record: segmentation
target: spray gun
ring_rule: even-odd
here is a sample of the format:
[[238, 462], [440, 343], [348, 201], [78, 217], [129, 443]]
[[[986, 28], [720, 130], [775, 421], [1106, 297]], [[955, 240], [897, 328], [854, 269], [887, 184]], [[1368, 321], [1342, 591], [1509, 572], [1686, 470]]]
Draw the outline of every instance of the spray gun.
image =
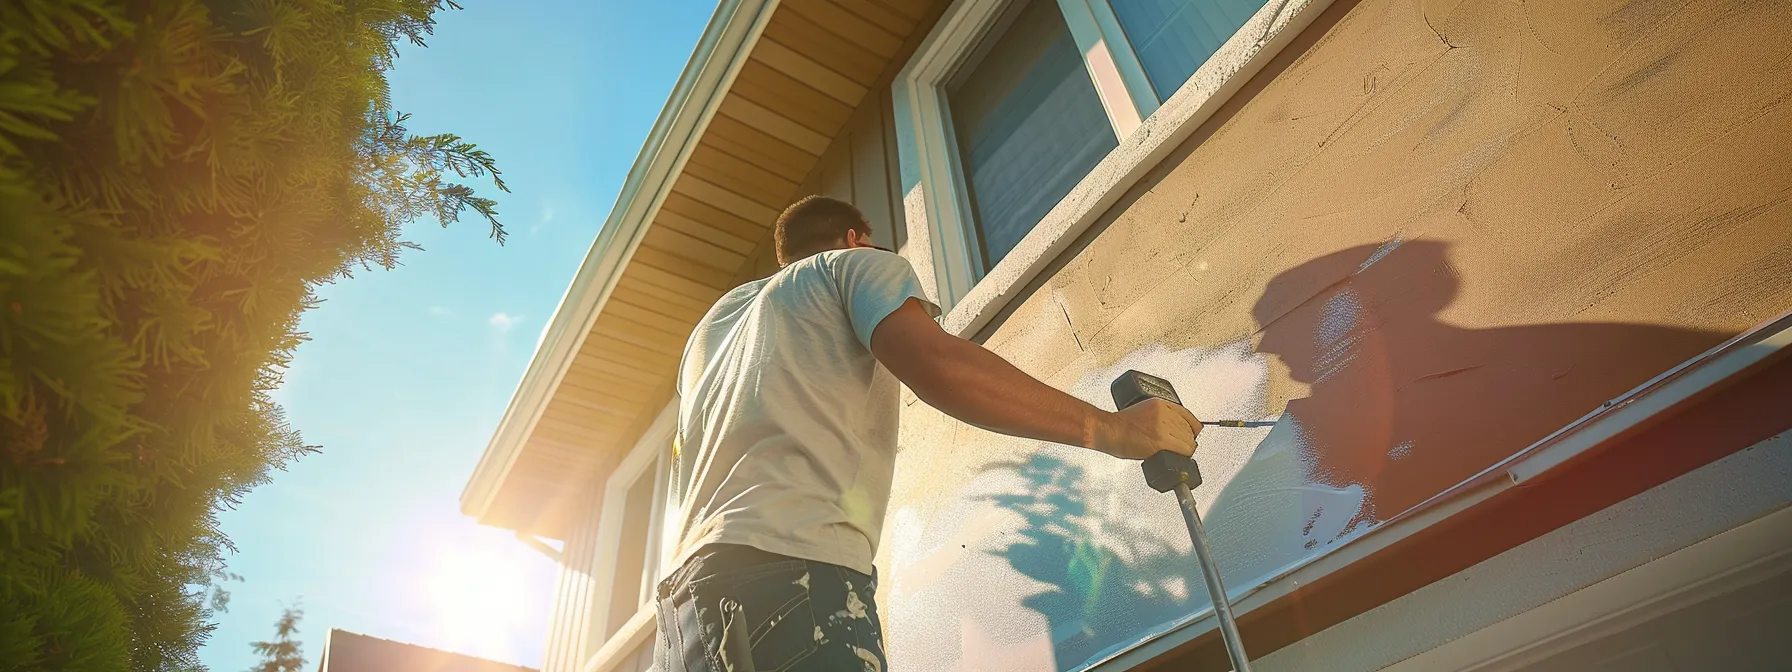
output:
[[[1251, 668], [1238, 631], [1216, 561], [1212, 554], [1190, 489], [1201, 484], [1200, 472], [1193, 458], [1168, 451], [1161, 451], [1141, 462], [1147, 485], [1160, 492], [1174, 492], [1179, 502], [1219, 625], [1234, 672], [1251, 672]], [[1130, 369], [1111, 384], [1111, 392], [1117, 408], [1123, 409], [1153, 397], [1180, 405], [1180, 401], [1170, 382]], [[1207, 423], [1222, 426], [1252, 426], [1236, 420]]]

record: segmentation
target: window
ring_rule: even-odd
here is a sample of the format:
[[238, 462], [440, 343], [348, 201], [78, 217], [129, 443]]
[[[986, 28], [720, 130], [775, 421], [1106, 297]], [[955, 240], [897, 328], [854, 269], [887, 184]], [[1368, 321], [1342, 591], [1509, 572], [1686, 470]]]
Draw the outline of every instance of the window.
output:
[[1265, 0], [1108, 0], [1115, 18], [1140, 63], [1158, 100], [1166, 100], [1241, 27], [1265, 5]]
[[[1269, 3], [1264, 0], [957, 0], [944, 13], [891, 86], [902, 205], [910, 236], [927, 242], [904, 253], [932, 274], [949, 329], [967, 336], [1002, 307], [1002, 303], [1158, 161], [1321, 11], [1329, 0]], [[1184, 88], [1192, 91], [1167, 112], [1161, 111]], [[1224, 52], [1223, 64], [1201, 69]], [[1150, 133], [1134, 133], [1149, 123]]]
[[995, 265], [1091, 169], [1119, 143], [1055, 0], [1017, 1], [1011, 22], [974, 63], [967, 63], [947, 88], [947, 97], [984, 269]]
[[632, 618], [646, 601], [645, 590], [652, 583], [647, 574], [649, 556], [659, 550], [649, 543], [656, 535], [652, 534], [656, 470], [647, 470], [640, 474], [626, 492], [618, 547], [618, 555], [608, 613], [600, 641], [607, 640]]
[[593, 559], [589, 599], [582, 604], [585, 636], [584, 657], [589, 658], [608, 640], [624, 635], [624, 627], [647, 607], [671, 549], [666, 540], [677, 532], [666, 530], [677, 517], [679, 502], [673, 439], [678, 406], [670, 403], [611, 473], [604, 485]]

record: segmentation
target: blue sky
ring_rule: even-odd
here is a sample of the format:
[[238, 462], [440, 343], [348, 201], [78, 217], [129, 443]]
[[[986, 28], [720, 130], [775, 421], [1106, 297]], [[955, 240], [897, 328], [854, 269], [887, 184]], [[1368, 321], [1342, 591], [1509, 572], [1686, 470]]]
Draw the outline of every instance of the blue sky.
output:
[[427, 249], [405, 257], [396, 271], [364, 273], [320, 292], [327, 301], [301, 322], [313, 340], [301, 347], [278, 397], [306, 441], [324, 448], [253, 493], [222, 524], [240, 551], [229, 560], [231, 570], [246, 577], [201, 656], [213, 670], [244, 670], [255, 662], [248, 643], [269, 637], [282, 604], [303, 600], [305, 653], [315, 666], [325, 632], [333, 627], [533, 666], [539, 666], [555, 565], [502, 530], [480, 527], [458, 513], [458, 495], [496, 425], [544, 326], [613, 203], [623, 179], [715, 5], [704, 0], [471, 0], [464, 11], [444, 13], [428, 49], [407, 48], [390, 78], [395, 107], [413, 114], [414, 133], [457, 132], [493, 153], [514, 193], [500, 194], [481, 181], [477, 188], [496, 197], [512, 238], [503, 248], [486, 238], [484, 222], [464, 221], [445, 230], [419, 221], [406, 234]]

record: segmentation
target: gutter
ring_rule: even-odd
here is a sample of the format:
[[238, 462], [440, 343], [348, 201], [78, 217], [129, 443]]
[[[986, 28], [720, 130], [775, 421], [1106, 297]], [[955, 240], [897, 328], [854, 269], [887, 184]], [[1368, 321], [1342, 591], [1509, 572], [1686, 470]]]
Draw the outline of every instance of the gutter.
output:
[[[1306, 557], [1278, 571], [1230, 588], [1228, 597], [1234, 612], [1242, 616], [1293, 594], [1297, 590], [1463, 513], [1505, 491], [1533, 483], [1633, 432], [1646, 430], [1650, 421], [1703, 398], [1792, 354], [1792, 312], [1788, 312], [1729, 340], [1653, 378], [1497, 464], [1322, 555]], [[1153, 628], [1155, 632], [1092, 661], [1085, 669], [1094, 672], [1119, 671], [1142, 665], [1218, 628], [1212, 606]]]
[[1599, 409], [1541, 440], [1525, 451], [1493, 467], [1494, 471], [1503, 470], [1514, 485], [1524, 485], [1568, 464], [1619, 434], [1673, 407], [1714, 391], [1747, 371], [1769, 364], [1788, 353], [1792, 345], [1792, 311], [1731, 339], [1694, 358], [1655, 377], [1622, 396], [1607, 402]]
[[476, 519], [485, 518], [557, 386], [562, 380], [682, 168], [777, 6], [779, 0], [722, 0], [703, 34], [630, 171], [610, 213], [537, 344], [536, 350], [493, 436], [460, 497], [461, 512]]

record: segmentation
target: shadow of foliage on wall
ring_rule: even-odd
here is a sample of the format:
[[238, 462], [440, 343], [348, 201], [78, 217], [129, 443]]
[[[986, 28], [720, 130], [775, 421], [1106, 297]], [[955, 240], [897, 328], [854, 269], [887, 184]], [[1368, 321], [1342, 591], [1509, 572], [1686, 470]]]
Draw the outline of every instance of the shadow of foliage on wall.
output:
[[1058, 669], [1075, 669], [1139, 641], [1141, 637], [1206, 605], [1205, 594], [1190, 597], [1189, 587], [1199, 590], [1198, 571], [1191, 554], [1168, 539], [1139, 534], [1136, 529], [1092, 511], [1083, 494], [1088, 475], [1083, 467], [1068, 462], [1048, 447], [1027, 458], [991, 464], [989, 470], [1006, 470], [1020, 477], [1025, 486], [1018, 491], [984, 496], [979, 499], [1019, 514], [1026, 522], [1014, 541], [992, 552], [1022, 575], [1050, 586], [1023, 599], [1021, 604], [1048, 619]]

